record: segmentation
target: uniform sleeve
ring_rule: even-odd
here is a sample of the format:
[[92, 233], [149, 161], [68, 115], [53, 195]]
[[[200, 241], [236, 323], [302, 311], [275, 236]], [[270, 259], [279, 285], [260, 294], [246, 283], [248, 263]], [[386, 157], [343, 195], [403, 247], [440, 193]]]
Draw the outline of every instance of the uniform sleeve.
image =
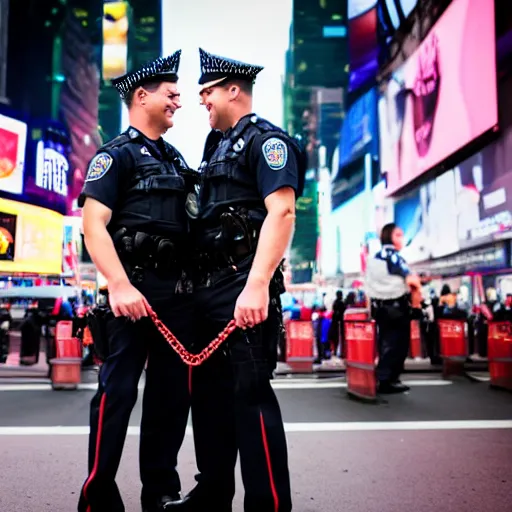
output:
[[263, 199], [279, 189], [286, 187], [291, 187], [297, 192], [299, 187], [298, 168], [297, 159], [293, 147], [285, 136], [273, 136], [269, 138], [263, 138], [259, 135], [255, 137], [250, 153], [250, 167], [256, 170], [258, 189]]
[[397, 253], [392, 253], [387, 258], [388, 271], [390, 275], [394, 275], [399, 276], [406, 278], [410, 274], [410, 270], [407, 264], [403, 258]]
[[98, 153], [90, 162], [83, 188], [78, 200], [78, 205], [82, 208], [87, 197], [92, 198], [100, 202], [113, 211], [118, 199], [121, 180], [121, 175], [126, 173], [125, 165], [121, 159], [119, 154], [115, 149]]

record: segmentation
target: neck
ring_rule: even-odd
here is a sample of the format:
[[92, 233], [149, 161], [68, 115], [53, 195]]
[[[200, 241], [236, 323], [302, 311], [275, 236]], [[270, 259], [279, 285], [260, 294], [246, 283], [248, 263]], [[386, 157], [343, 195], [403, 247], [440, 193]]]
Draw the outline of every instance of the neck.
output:
[[233, 128], [240, 120], [242, 118], [252, 113], [252, 104], [240, 108], [236, 110], [233, 114], [231, 118], [231, 120], [230, 127]]
[[131, 126], [139, 131], [143, 134], [148, 138], [152, 140], [158, 140], [165, 132], [151, 124], [147, 118], [143, 118], [134, 112], [129, 114], [129, 121]]

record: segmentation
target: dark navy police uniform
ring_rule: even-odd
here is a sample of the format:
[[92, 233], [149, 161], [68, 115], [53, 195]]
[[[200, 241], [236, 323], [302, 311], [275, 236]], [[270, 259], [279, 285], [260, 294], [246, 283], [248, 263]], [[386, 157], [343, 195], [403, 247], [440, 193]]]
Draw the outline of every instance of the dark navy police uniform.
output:
[[[219, 512], [231, 510], [231, 502], [234, 492], [234, 468], [239, 450], [245, 493], [245, 512], [291, 511], [291, 501], [286, 442], [279, 405], [270, 383], [270, 377], [275, 366], [277, 333], [268, 331], [271, 326], [276, 330], [272, 316], [278, 314], [272, 304], [268, 321], [246, 331], [238, 330], [229, 337], [225, 348], [192, 372], [192, 411], [197, 461], [201, 480], [219, 500]], [[216, 336], [234, 316], [235, 303], [246, 283], [256, 248], [259, 230], [266, 214], [264, 198], [284, 186], [299, 190], [298, 164], [293, 142], [285, 132], [254, 115], [247, 115], [224, 135], [207, 161], [203, 162], [199, 226], [199, 254], [205, 256], [201, 263], [201, 280], [195, 294], [201, 322], [201, 348]], [[247, 245], [237, 247], [235, 233], [232, 237], [223, 230], [223, 214], [231, 211], [248, 219]], [[279, 290], [272, 290], [271, 297], [275, 304], [279, 297]]]
[[410, 271], [404, 259], [392, 245], [384, 245], [380, 251], [368, 262], [366, 277], [367, 292], [372, 302], [372, 309], [378, 330], [378, 345], [379, 361], [376, 371], [378, 380], [381, 386], [397, 383], [404, 367], [404, 363], [409, 351], [410, 339], [410, 307], [408, 295], [409, 289], [405, 280]]
[[[78, 510], [82, 512], [121, 512], [125, 510], [115, 479], [121, 457], [131, 412], [136, 402], [140, 377], [147, 360], [140, 440], [140, 473], [143, 486], [142, 495], [143, 510], [162, 510], [160, 498], [179, 499], [180, 481], [176, 470], [177, 456], [185, 434], [190, 405], [188, 385], [189, 370], [147, 317], [134, 323], [125, 317], [114, 317], [111, 313], [105, 325], [108, 353], [100, 369], [98, 390], [91, 403], [89, 453], [89, 475], [82, 489]], [[95, 199], [112, 210], [112, 217], [107, 227], [131, 283], [140, 290], [161, 319], [185, 346], [192, 346], [194, 318], [192, 292], [184, 271], [189, 255], [189, 223], [185, 208], [188, 191], [193, 189], [194, 173], [190, 170], [177, 150], [162, 139], [150, 140], [134, 128], [129, 128], [126, 132], [100, 148], [90, 164], [80, 200], [82, 206], [87, 198]]]
[[[269, 319], [251, 329], [234, 331], [217, 352], [192, 372], [192, 415], [199, 483], [180, 504], [171, 503], [169, 510], [192, 512], [231, 512], [235, 489], [234, 471], [238, 452], [245, 491], [244, 512], [287, 512], [291, 510], [291, 498], [286, 439], [279, 404], [270, 383], [277, 356], [277, 344], [282, 333], [282, 311], [280, 307], [280, 294], [284, 291], [281, 271], [277, 270], [270, 284]], [[258, 243], [260, 228], [266, 216], [265, 198], [283, 187], [290, 187], [300, 196], [305, 168], [299, 146], [284, 131], [251, 113], [243, 117], [225, 134], [213, 130], [207, 139], [201, 167], [201, 182], [198, 201], [199, 209], [196, 225], [198, 275], [194, 291], [200, 321], [197, 346], [193, 352], [200, 352], [233, 318], [236, 301], [246, 284]], [[252, 81], [262, 68], [216, 56], [200, 50], [202, 76], [199, 83], [206, 89], [228, 78]]]

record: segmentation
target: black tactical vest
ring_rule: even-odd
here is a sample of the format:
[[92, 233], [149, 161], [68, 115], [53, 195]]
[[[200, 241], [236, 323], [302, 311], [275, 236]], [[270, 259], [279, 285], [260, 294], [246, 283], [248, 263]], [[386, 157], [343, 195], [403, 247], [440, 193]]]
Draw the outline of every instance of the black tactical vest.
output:
[[140, 133], [133, 129], [130, 129], [105, 145], [101, 149], [116, 149], [122, 160], [122, 165], [130, 165], [134, 170], [120, 194], [119, 205], [114, 211], [112, 220], [109, 225], [109, 231], [115, 231], [123, 226], [128, 228], [162, 236], [179, 237], [188, 232], [188, 218], [185, 208], [187, 192], [192, 188], [187, 179], [192, 172], [176, 150], [170, 145], [165, 143], [166, 154], [160, 155], [152, 144], [147, 141]]
[[212, 226], [218, 221], [220, 213], [227, 210], [231, 206], [243, 207], [249, 210], [254, 217], [264, 219], [266, 212], [264, 201], [258, 189], [256, 173], [251, 169], [248, 160], [249, 151], [254, 138], [258, 134], [264, 134], [265, 137], [275, 135], [283, 137], [293, 143], [287, 133], [269, 122], [254, 115], [241, 119], [234, 129], [226, 134], [218, 143], [212, 155], [207, 141], [207, 147], [205, 151], [205, 159], [201, 165], [202, 181], [199, 202], [201, 214], [200, 218], [205, 224]]

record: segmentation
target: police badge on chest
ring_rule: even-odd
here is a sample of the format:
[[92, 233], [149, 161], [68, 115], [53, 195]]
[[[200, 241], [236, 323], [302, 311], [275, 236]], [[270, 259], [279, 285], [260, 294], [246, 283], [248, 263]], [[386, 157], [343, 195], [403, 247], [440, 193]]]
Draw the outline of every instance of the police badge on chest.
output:
[[198, 196], [196, 192], [188, 192], [186, 199], [185, 206], [187, 214], [191, 219], [197, 219], [199, 215]]

